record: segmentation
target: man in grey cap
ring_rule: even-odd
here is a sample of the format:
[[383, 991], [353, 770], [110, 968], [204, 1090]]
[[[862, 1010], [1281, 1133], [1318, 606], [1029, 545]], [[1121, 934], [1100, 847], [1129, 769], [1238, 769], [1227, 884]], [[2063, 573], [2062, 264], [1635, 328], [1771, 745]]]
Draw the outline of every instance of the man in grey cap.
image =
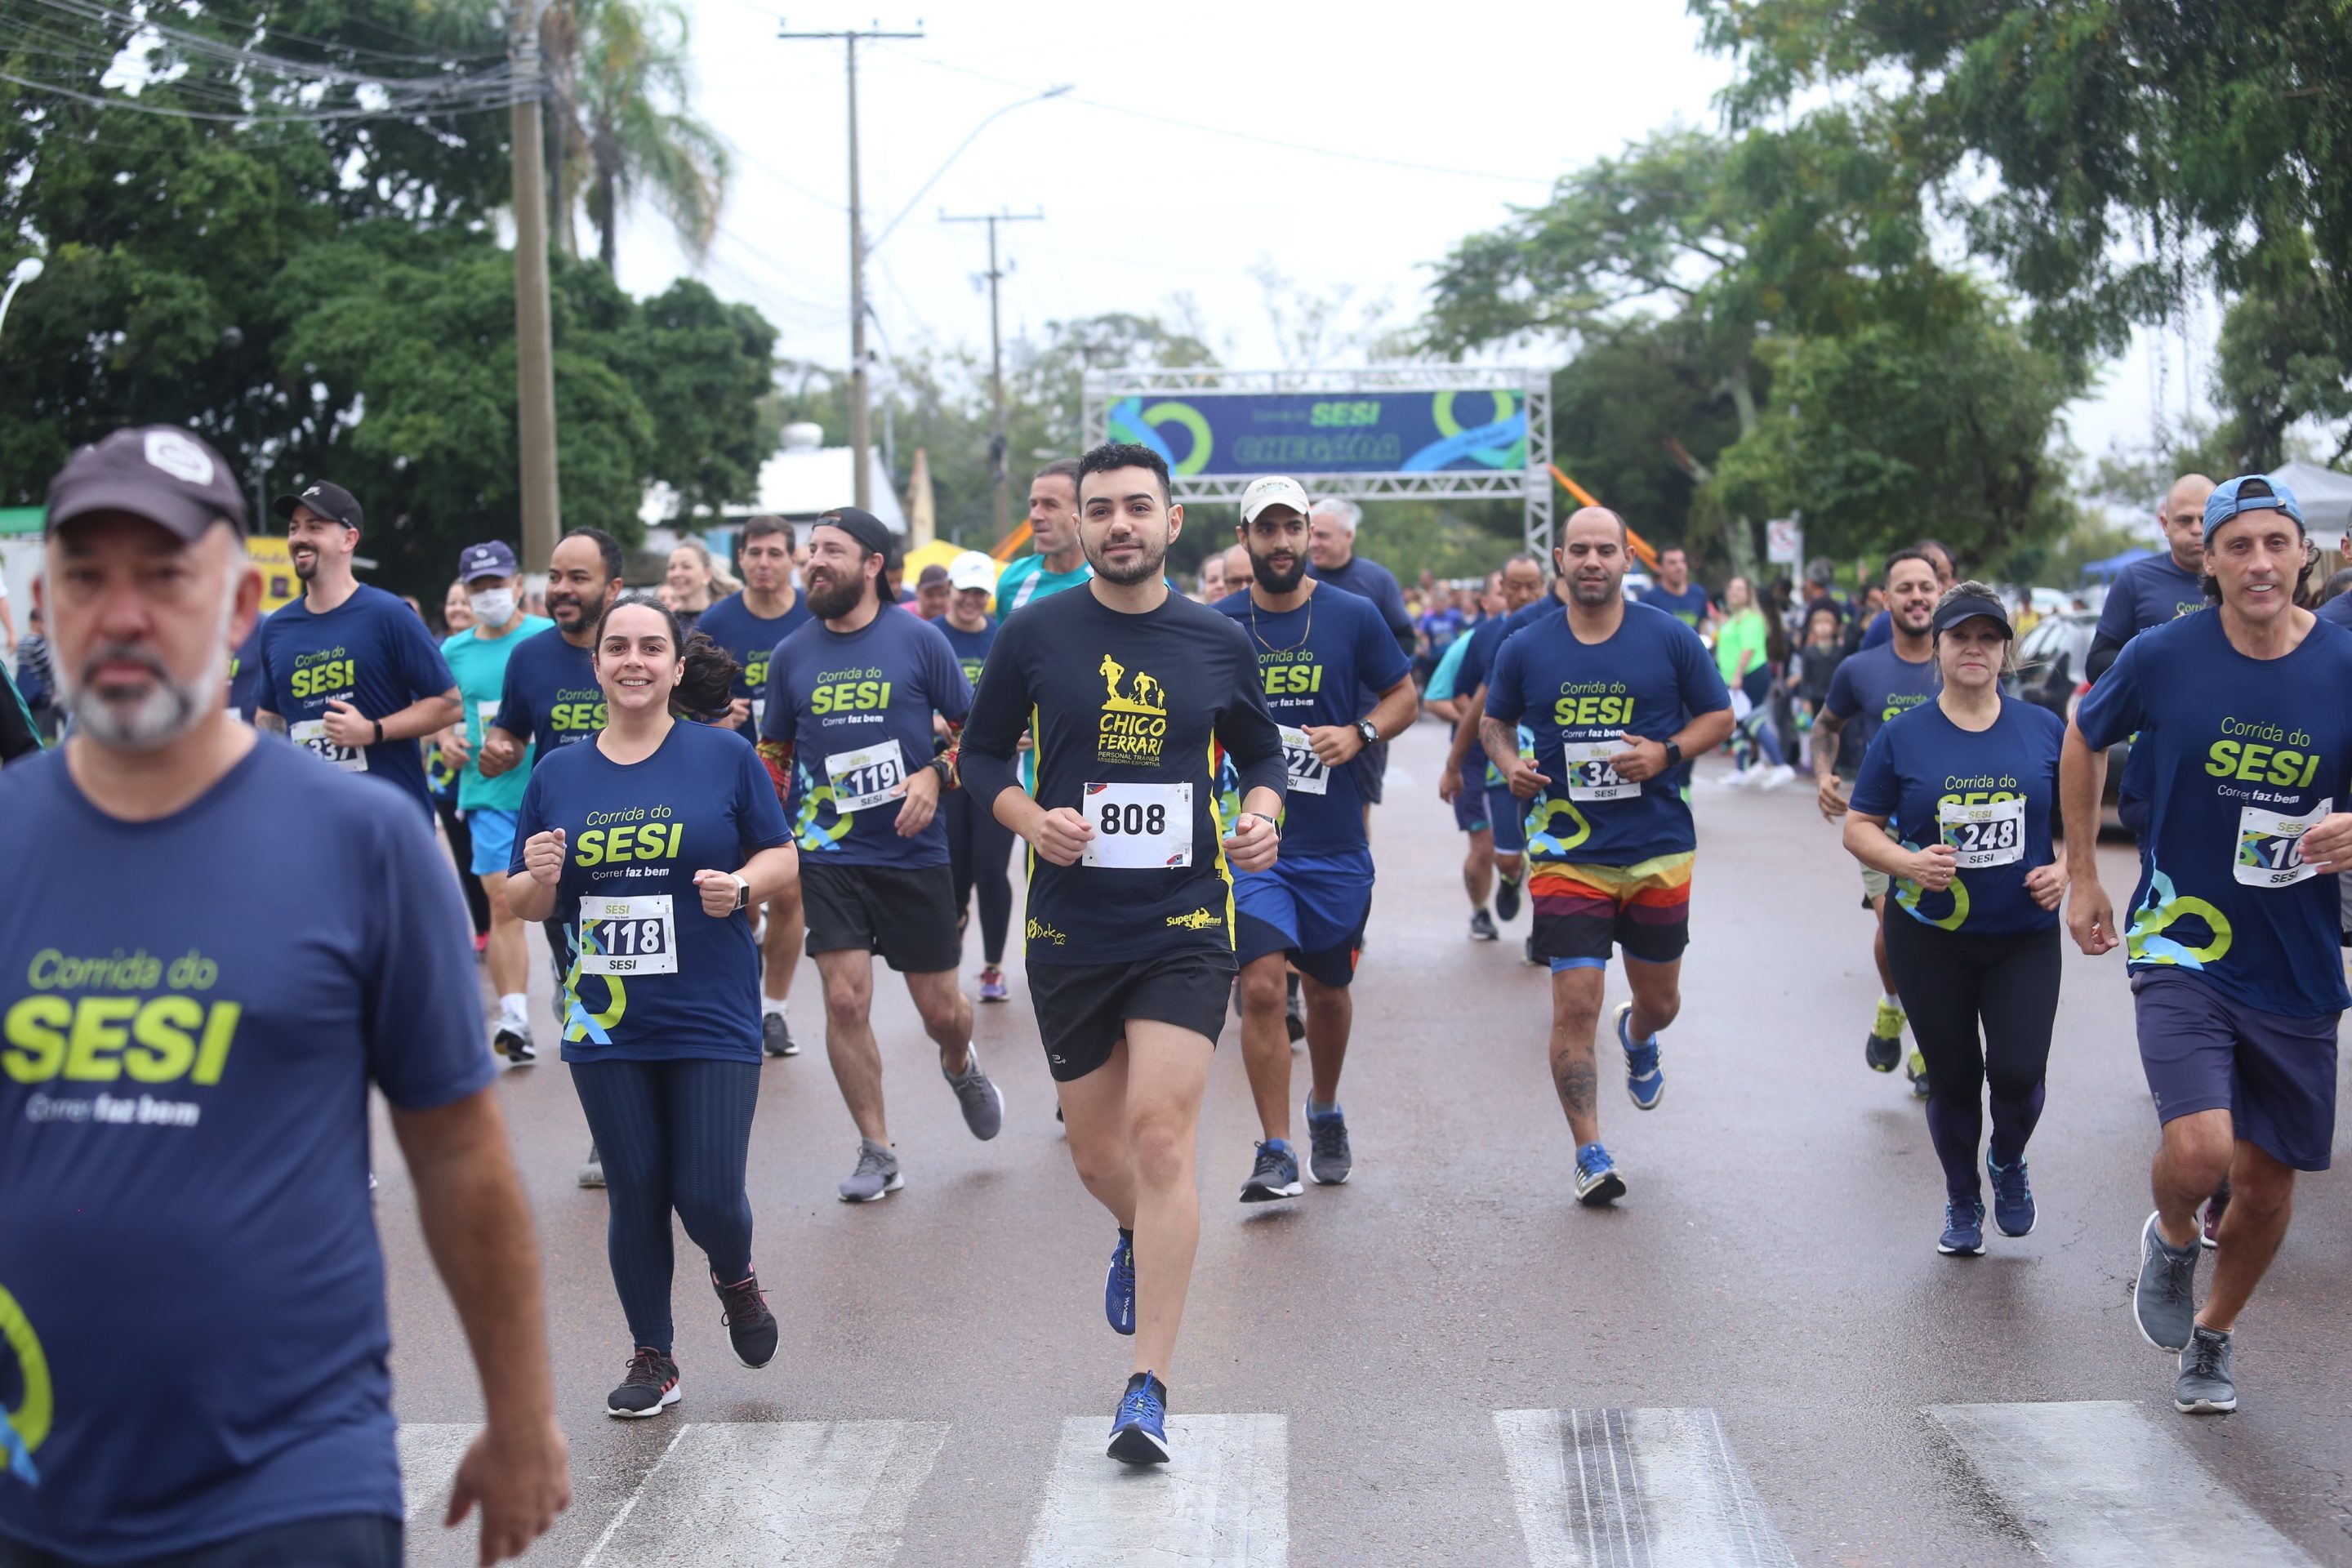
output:
[[226, 711], [227, 655], [255, 621], [262, 585], [243, 548], [247, 514], [227, 464], [184, 429], [124, 429], [77, 452], [48, 488], [44, 605], [73, 734], [61, 749], [0, 772], [0, 819], [11, 826], [10, 897], [0, 900], [0, 1015], [10, 1020], [0, 1097], [0, 1564], [241, 1563], [364, 1568], [401, 1560], [404, 1509], [390, 1399], [383, 1270], [368, 1195], [369, 1089], [383, 1090], [411, 1174], [421, 1224], [474, 1352], [488, 1422], [457, 1470], [451, 1517], [482, 1510], [481, 1562], [520, 1555], [570, 1500], [564, 1441], [552, 1415], [538, 1250], [478, 1027], [466, 915], [422, 819], [383, 805], [386, 796], [239, 724]]
[[352, 564], [363, 521], [358, 501], [339, 486], [321, 480], [276, 500], [273, 510], [287, 521], [289, 555], [304, 595], [271, 615], [264, 625], [256, 722], [281, 731], [332, 766], [383, 781], [407, 793], [428, 822], [433, 816], [417, 741], [462, 718], [455, 677], [417, 616], [397, 596], [356, 581]]

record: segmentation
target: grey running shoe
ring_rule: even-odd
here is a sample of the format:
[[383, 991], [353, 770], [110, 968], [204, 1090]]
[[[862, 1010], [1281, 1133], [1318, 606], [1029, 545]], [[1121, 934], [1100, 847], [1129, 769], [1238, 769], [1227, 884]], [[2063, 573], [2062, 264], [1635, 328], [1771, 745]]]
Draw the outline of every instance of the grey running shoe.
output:
[[1278, 1150], [1263, 1142], [1256, 1145], [1256, 1155], [1252, 1175], [1244, 1186], [1239, 1201], [1255, 1203], [1298, 1196], [1303, 1193], [1296, 1155], [1286, 1149]]
[[601, 1189], [606, 1185], [599, 1152], [593, 1142], [578, 1171], [577, 1181], [580, 1187]]
[[866, 1203], [877, 1201], [904, 1185], [897, 1156], [888, 1147], [861, 1138], [857, 1162], [852, 1175], [838, 1185], [842, 1201]]
[[1328, 1112], [1319, 1115], [1308, 1108], [1303, 1111], [1310, 1143], [1309, 1170], [1317, 1184], [1344, 1184], [1351, 1173], [1351, 1149], [1342, 1111], [1336, 1106]]
[[800, 1055], [801, 1047], [792, 1037], [787, 1020], [782, 1013], [766, 1013], [762, 1018], [762, 1046], [766, 1056], [783, 1058]]
[[2142, 1254], [2133, 1303], [2136, 1324], [2148, 1343], [2165, 1351], [2180, 1352], [2190, 1343], [2194, 1317], [2193, 1293], [2195, 1272], [2202, 1250], [2197, 1243], [2177, 1249], [2164, 1240], [2158, 1229], [2157, 1215], [2151, 1214], [2142, 1229]]
[[2181, 1353], [2175, 1399], [2176, 1410], [2190, 1414], [2227, 1413], [2236, 1409], [2237, 1399], [2231, 1370], [2232, 1335], [2199, 1325], [2193, 1328], [2190, 1342]]
[[964, 1119], [971, 1132], [981, 1141], [992, 1140], [1002, 1129], [1003, 1106], [1002, 1091], [987, 1078], [977, 1059], [976, 1050], [967, 1045], [968, 1063], [966, 1071], [959, 1076], [941, 1072], [957, 1097]]
[[1499, 934], [1493, 917], [1486, 909], [1481, 908], [1474, 911], [1469, 921], [1469, 935], [1471, 940], [1485, 942], [1498, 942]]

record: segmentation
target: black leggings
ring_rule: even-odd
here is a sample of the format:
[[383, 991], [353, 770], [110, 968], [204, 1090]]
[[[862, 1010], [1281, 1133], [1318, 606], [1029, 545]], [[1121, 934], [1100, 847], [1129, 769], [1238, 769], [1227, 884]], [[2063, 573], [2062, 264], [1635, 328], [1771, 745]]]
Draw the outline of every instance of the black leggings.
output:
[[2057, 928], [2022, 934], [1980, 935], [1944, 931], [1918, 921], [1890, 900], [1884, 921], [1888, 959], [1906, 1013], [1927, 1066], [1930, 1094], [1926, 1118], [1952, 1198], [1973, 1199], [1981, 1192], [1977, 1153], [1983, 1121], [1981, 1101], [1990, 1087], [1991, 1157], [2005, 1166], [2021, 1159], [2043, 1106], [2045, 1076], [2061, 977], [2061, 948]]
[[1001, 966], [1006, 944], [1012, 904], [1009, 862], [1014, 834], [996, 820], [989, 805], [979, 800], [969, 790], [960, 788], [948, 792], [940, 805], [947, 822], [956, 909], [961, 922], [976, 889], [985, 961], [990, 967]]
[[487, 934], [491, 918], [482, 881], [471, 871], [472, 847], [470, 829], [455, 806], [434, 795], [434, 808], [443, 826], [456, 863], [456, 868], [477, 936]]
[[658, 1061], [612, 1060], [572, 1063], [572, 1078], [601, 1157], [608, 1191], [608, 1260], [635, 1345], [671, 1352], [672, 1210], [720, 1282], [733, 1284], [750, 1275], [752, 1216], [745, 1184], [749, 1137], [759, 1091], [760, 1065], [747, 1060], [674, 1059]]

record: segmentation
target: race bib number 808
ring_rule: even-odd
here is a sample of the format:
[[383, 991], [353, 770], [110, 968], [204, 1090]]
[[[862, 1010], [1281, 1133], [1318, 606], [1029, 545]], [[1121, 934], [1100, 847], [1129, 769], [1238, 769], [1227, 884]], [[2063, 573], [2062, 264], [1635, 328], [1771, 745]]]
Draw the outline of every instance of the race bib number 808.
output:
[[1094, 832], [1082, 855], [1083, 865], [1110, 868], [1179, 868], [1192, 865], [1192, 787], [1189, 784], [1163, 784], [1114, 783], [1087, 784], [1080, 814]]

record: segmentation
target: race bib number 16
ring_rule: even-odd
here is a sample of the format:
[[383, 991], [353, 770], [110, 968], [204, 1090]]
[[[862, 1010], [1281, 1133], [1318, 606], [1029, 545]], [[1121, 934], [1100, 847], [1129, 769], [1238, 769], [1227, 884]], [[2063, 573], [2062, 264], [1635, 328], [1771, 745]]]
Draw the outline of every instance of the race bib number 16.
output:
[[2317, 873], [2304, 860], [2300, 846], [2303, 835], [2332, 812], [2332, 800], [2321, 800], [2309, 813], [2292, 817], [2250, 805], [2242, 809], [2237, 836], [2234, 877], [2239, 883], [2262, 888], [2279, 888], [2298, 884]]

